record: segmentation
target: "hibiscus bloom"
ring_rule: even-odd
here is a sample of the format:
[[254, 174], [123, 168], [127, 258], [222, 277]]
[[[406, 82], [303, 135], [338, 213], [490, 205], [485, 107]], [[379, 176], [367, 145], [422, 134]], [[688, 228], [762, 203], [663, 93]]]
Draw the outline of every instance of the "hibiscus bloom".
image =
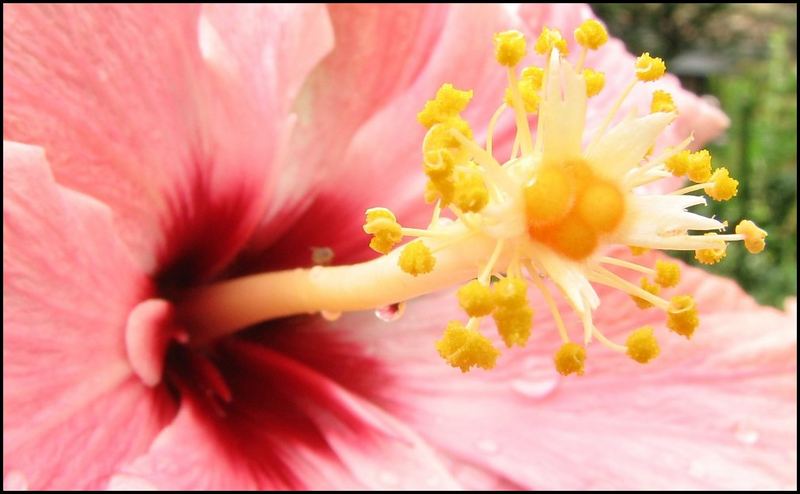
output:
[[[417, 150], [424, 131], [415, 125], [415, 113], [444, 79], [477, 92], [467, 115], [486, 122], [506, 82], [486, 67], [494, 63], [490, 36], [513, 26], [537, 34], [546, 23], [570, 31], [591, 15], [585, 7], [524, 8], [518, 17], [492, 6], [339, 7], [307, 6], [54, 7], [4, 6], [4, 140], [4, 174], [4, 482], [8, 487], [61, 488], [149, 485], [165, 488], [293, 488], [509, 486], [562, 488], [599, 487], [783, 487], [794, 482], [794, 335], [789, 316], [757, 306], [733, 284], [689, 269], [681, 283], [694, 286], [698, 306], [711, 299], [706, 325], [688, 350], [669, 352], [673, 340], [662, 341], [665, 357], [646, 369], [625, 367], [614, 353], [593, 362], [589, 377], [563, 384], [545, 355], [533, 350], [511, 354], [497, 371], [467, 380], [442, 364], [431, 343], [454, 308], [449, 294], [420, 298], [397, 325], [385, 327], [370, 314], [347, 314], [333, 323], [313, 315], [269, 322], [202, 347], [185, 345], [205, 336], [175, 317], [175, 302], [192, 287], [260, 270], [309, 265], [309, 247], [329, 247], [341, 263], [367, 258], [358, 220], [365, 206], [383, 202], [411, 224], [425, 216], [418, 204]], [[719, 113], [672, 89], [682, 115], [672, 127], [677, 133], [696, 125], [711, 135], [724, 121]], [[610, 336], [648, 318], [646, 312], [600, 311], [595, 319]], [[624, 49], [616, 42], [614, 51], [592, 63], [612, 76]], [[498, 150], [511, 149], [510, 127], [497, 126], [494, 137]], [[599, 291], [603, 304], [621, 307], [620, 293]], [[664, 143], [679, 142], [669, 130]], [[541, 331], [543, 343], [556, 331]]]

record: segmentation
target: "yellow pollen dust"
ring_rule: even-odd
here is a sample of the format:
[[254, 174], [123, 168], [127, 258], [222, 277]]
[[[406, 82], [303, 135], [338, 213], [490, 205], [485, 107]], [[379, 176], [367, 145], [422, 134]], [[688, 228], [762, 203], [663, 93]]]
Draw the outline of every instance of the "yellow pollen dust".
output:
[[587, 96], [590, 97], [595, 96], [601, 92], [605, 83], [605, 75], [601, 72], [591, 69], [584, 69], [582, 73], [585, 84], [586, 82]]
[[702, 183], [708, 181], [711, 176], [711, 161], [712, 159], [710, 154], [706, 149], [690, 154], [686, 173], [689, 179], [697, 183]]
[[676, 286], [680, 280], [680, 267], [677, 263], [661, 260], [657, 260], [655, 264], [656, 275], [655, 278], [655, 282], [663, 288], [668, 288]]
[[491, 288], [476, 279], [471, 281], [459, 289], [457, 293], [457, 297], [460, 305], [470, 317], [480, 317], [488, 315], [494, 310], [495, 306], [494, 297]]
[[462, 372], [466, 372], [473, 367], [480, 367], [487, 370], [493, 368], [499, 355], [499, 351], [495, 348], [489, 339], [476, 330], [467, 328], [457, 321], [451, 321], [447, 326], [443, 336], [436, 344], [437, 351], [451, 366], [460, 368]]
[[[653, 295], [659, 295], [661, 287], [657, 284], [651, 284], [647, 277], [642, 277], [640, 281], [640, 287], [647, 292]], [[653, 304], [649, 301], [643, 298], [633, 295], [631, 295], [632, 300], [636, 303], [637, 307], [641, 309], [647, 309], [653, 307]]]
[[573, 342], [569, 342], [563, 344], [555, 354], [554, 359], [556, 370], [561, 374], [565, 376], [572, 374], [584, 375], [584, 366], [586, 358], [586, 350], [581, 346]]
[[534, 46], [536, 52], [543, 55], [548, 54], [554, 49], [558, 49], [561, 55], [564, 56], [568, 55], [568, 48], [565, 40], [558, 29], [551, 29], [544, 27]]
[[666, 70], [666, 66], [663, 60], [657, 57], [651, 57], [649, 53], [645, 52], [637, 59], [635, 65], [637, 78], [642, 81], [653, 81], [658, 79], [663, 76]]
[[688, 295], [678, 295], [671, 298], [669, 307], [667, 311], [667, 327], [678, 334], [690, 339], [699, 324], [698, 312], [695, 305], [694, 299]]
[[653, 94], [651, 105], [651, 113], [664, 112], [675, 112], [677, 109], [672, 97], [668, 92], [661, 90], [655, 90]]
[[402, 250], [398, 260], [398, 264], [402, 271], [415, 276], [428, 273], [432, 271], [435, 265], [435, 259], [429, 249], [422, 240], [415, 240], [406, 245]]
[[736, 196], [738, 189], [739, 182], [735, 179], [729, 176], [729, 171], [724, 167], [720, 167], [714, 171], [709, 180], [711, 185], [706, 186], [704, 190], [708, 196], [718, 201], [726, 201]]
[[452, 84], [445, 83], [438, 90], [434, 99], [427, 101], [422, 111], [417, 116], [418, 121], [426, 128], [431, 128], [434, 124], [446, 122], [449, 119], [458, 115], [464, 110], [473, 97], [473, 90], [465, 91], [454, 88]]
[[574, 35], [576, 42], [581, 46], [586, 48], [595, 50], [607, 42], [608, 38], [608, 33], [602, 24], [596, 20], [590, 19], [585, 21], [575, 30]]
[[[695, 251], [695, 259], [699, 262], [706, 265], [712, 265], [721, 261], [726, 255], [726, 251], [727, 245], [724, 241], [720, 241], [721, 247], [716, 249], [712, 248], [706, 249], [699, 249]], [[705, 233], [706, 236], [717, 236], [717, 234], [713, 232]]]
[[495, 56], [497, 61], [502, 65], [509, 67], [516, 66], [519, 62], [526, 54], [526, 42], [523, 34], [518, 31], [511, 30], [496, 34], [494, 38], [495, 46]]
[[374, 235], [369, 245], [373, 250], [385, 255], [389, 253], [397, 243], [401, 242], [402, 236], [401, 226], [398, 223], [393, 213], [387, 209], [383, 208], [371, 208], [366, 211], [366, 221], [363, 227], [365, 233]]
[[613, 232], [623, 219], [625, 211], [625, 198], [618, 185], [595, 175], [586, 163], [578, 162], [563, 166], [545, 165], [536, 174], [534, 182], [525, 188], [524, 192], [529, 233], [532, 238], [545, 244], [566, 257], [576, 260], [584, 259], [595, 251], [601, 235]]
[[[521, 77], [517, 84], [518, 89], [527, 113], [536, 113], [540, 100], [539, 92], [542, 86], [543, 76], [544, 70], [538, 67], [527, 67], [522, 72]], [[507, 88], [505, 94], [504, 101], [510, 108], [514, 105], [511, 88]]]
[[746, 249], [753, 254], [759, 253], [763, 251], [765, 247], [765, 239], [768, 233], [757, 227], [756, 224], [749, 220], [743, 220], [737, 225], [735, 230], [736, 234], [744, 235], [745, 237], [744, 241]]
[[627, 351], [627, 355], [637, 362], [644, 364], [652, 360], [658, 356], [660, 352], [659, 346], [654, 334], [653, 328], [649, 326], [645, 326], [634, 331], [628, 338], [626, 342]]

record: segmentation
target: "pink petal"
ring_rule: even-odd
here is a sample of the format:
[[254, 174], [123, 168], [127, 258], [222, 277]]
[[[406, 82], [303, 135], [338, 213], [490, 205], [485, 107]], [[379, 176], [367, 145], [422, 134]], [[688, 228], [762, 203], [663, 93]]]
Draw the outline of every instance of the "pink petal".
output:
[[267, 348], [249, 342], [229, 341], [220, 357], [221, 369], [231, 386], [232, 399], [220, 418], [210, 417], [207, 408], [187, 394], [177, 419], [161, 433], [149, 452], [121, 471], [111, 486], [123, 486], [143, 481], [158, 488], [181, 489], [291, 489], [406, 488], [410, 487], [445, 488], [457, 486], [432, 450], [408, 428], [386, 413], [352, 394], [329, 379]]
[[[590, 345], [586, 376], [562, 378], [553, 370], [552, 355], [560, 342], [542, 296], [530, 294], [536, 311], [533, 339], [525, 350], [505, 351], [495, 370], [464, 375], [442, 363], [433, 346], [447, 320], [464, 318], [451, 292], [409, 302], [404, 319], [388, 325], [367, 314], [349, 314], [332, 323], [317, 319], [301, 321], [270, 337], [273, 346], [353, 389], [401, 419], [454, 459], [493, 471], [497, 478], [527, 488], [564, 489], [784, 489], [796, 483], [796, 322], [783, 312], [758, 306], [733, 283], [687, 267], [677, 292], [694, 292], [701, 311], [701, 328], [690, 342], [665, 330], [663, 314], [637, 310], [626, 294], [600, 289], [602, 304], [596, 315], [596, 325], [611, 338], [622, 342], [630, 331], [644, 324], [654, 324], [663, 354], [645, 367], [596, 343]], [[307, 344], [319, 334], [336, 334], [342, 343], [311, 352]], [[569, 315], [565, 321], [576, 339], [581, 331], [578, 319]], [[365, 372], [364, 356], [382, 363], [379, 368]], [[492, 322], [486, 322], [483, 331], [493, 333]], [[478, 487], [457, 476], [468, 487]], [[562, 302], [562, 314], [569, 311]]]
[[128, 311], [151, 288], [148, 281], [135, 265], [114, 230], [109, 209], [93, 199], [55, 184], [41, 149], [4, 141], [3, 160], [4, 188], [4, 305], [3, 358], [4, 442], [4, 475], [15, 470], [31, 488], [97, 488], [119, 463], [141, 453], [167, 417], [166, 395], [145, 390], [132, 375], [125, 356], [123, 332]]
[[[422, 200], [424, 177], [420, 168], [421, 144], [426, 130], [416, 121], [416, 114], [444, 82], [475, 90], [475, 97], [465, 116], [469, 121], [482, 122], [474, 127], [479, 134], [499, 103], [505, 76], [502, 70], [487, 70], [495, 65], [491, 35], [508, 26], [511, 19], [502, 7], [486, 5], [422, 6], [418, 5], [384, 6], [338, 6], [331, 9], [337, 43], [335, 51], [311, 78], [308, 93], [318, 111], [298, 148], [296, 161], [314, 169], [318, 182], [313, 190], [299, 189], [298, 194], [304, 194], [297, 210], [292, 226], [272, 248], [281, 255], [266, 255], [270, 267], [309, 264], [310, 247], [331, 246], [336, 254], [335, 262], [349, 262], [369, 255], [359, 221], [368, 207], [379, 205], [393, 208], [404, 224], [419, 225], [426, 221], [431, 209]], [[272, 231], [270, 239], [282, 233]], [[266, 239], [254, 246], [265, 245]]]
[[224, 12], [192, 6], [18, 6], [4, 6], [4, 135], [17, 141], [39, 144], [49, 151], [55, 175], [65, 185], [95, 197], [111, 206], [123, 238], [149, 273], [181, 256], [183, 264], [169, 266], [172, 275], [191, 272], [197, 277], [209, 276], [230, 260], [258, 222], [277, 183], [278, 154], [292, 127], [288, 112], [291, 97], [312, 66], [330, 49], [330, 37], [325, 10], [317, 6], [226, 6]]

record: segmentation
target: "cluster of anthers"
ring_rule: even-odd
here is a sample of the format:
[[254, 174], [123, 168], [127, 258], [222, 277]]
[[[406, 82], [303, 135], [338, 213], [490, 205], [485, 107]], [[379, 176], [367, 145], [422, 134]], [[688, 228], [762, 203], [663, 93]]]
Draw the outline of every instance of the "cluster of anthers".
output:
[[[500, 352], [479, 329], [482, 318], [491, 316], [506, 346], [525, 346], [532, 331], [533, 312], [527, 301], [528, 285], [533, 283], [547, 303], [563, 342], [553, 358], [560, 374], [583, 374], [587, 345], [594, 337], [611, 350], [622, 352], [643, 364], [660, 354], [652, 326], [634, 329], [624, 344], [612, 342], [593, 324], [592, 313], [600, 304], [592, 283], [610, 286], [629, 294], [640, 309], [654, 307], [666, 312], [666, 328], [690, 339], [699, 324], [698, 312], [690, 294], [663, 298], [659, 291], [676, 286], [680, 277], [679, 264], [658, 260], [652, 268], [603, 254], [612, 243], [628, 246], [636, 255], [650, 249], [694, 250], [698, 261], [712, 265], [725, 257], [727, 241], [743, 241], [751, 254], [764, 250], [766, 233], [749, 220], [741, 221], [732, 234], [721, 234], [728, 224], [686, 211], [689, 207], [706, 203], [703, 196], [688, 194], [700, 190], [714, 200], [725, 201], [737, 194], [738, 183], [723, 166], [712, 171], [712, 157], [707, 150], [687, 151], [691, 138], [652, 157], [656, 137], [677, 117], [678, 109], [669, 93], [656, 89], [648, 115], [630, 115], [612, 127], [610, 123], [634, 85], [659, 79], [666, 71], [664, 62], [645, 53], [635, 61], [635, 77], [618, 98], [606, 118], [585, 143], [584, 134], [587, 99], [603, 91], [604, 74], [584, 67], [587, 51], [597, 49], [609, 39], [604, 27], [595, 20], [586, 20], [575, 32], [575, 40], [582, 50], [575, 66], [566, 60], [567, 44], [558, 31], [544, 28], [533, 49], [545, 58], [543, 67], [517, 68], [528, 50], [522, 33], [510, 30], [495, 35], [496, 60], [507, 69], [508, 83], [503, 102], [488, 123], [485, 147], [475, 142], [470, 126], [461, 116], [474, 94], [445, 83], [417, 116], [428, 130], [423, 143], [423, 169], [428, 178], [425, 200], [436, 205], [427, 229], [403, 228], [387, 208], [368, 209], [364, 231], [373, 235], [370, 246], [379, 253], [396, 255], [398, 267], [410, 276], [422, 278], [437, 269], [466, 268], [473, 276], [456, 294], [468, 322], [450, 321], [436, 347], [443, 359], [465, 372], [474, 366], [492, 369]], [[516, 134], [510, 158], [502, 164], [492, 153], [492, 133], [499, 118], [509, 107], [515, 116]], [[582, 321], [583, 335], [579, 342], [572, 341], [549, 288], [548, 277]], [[648, 194], [642, 186], [673, 176], [686, 177], [695, 184], [664, 194]], [[628, 282], [604, 266], [628, 269], [644, 274], [639, 285]], [[538, 114], [535, 141], [529, 128], [529, 115]], [[406, 237], [417, 237], [400, 248], [399, 256], [392, 251]], [[442, 217], [443, 209], [452, 212], [453, 219]]]

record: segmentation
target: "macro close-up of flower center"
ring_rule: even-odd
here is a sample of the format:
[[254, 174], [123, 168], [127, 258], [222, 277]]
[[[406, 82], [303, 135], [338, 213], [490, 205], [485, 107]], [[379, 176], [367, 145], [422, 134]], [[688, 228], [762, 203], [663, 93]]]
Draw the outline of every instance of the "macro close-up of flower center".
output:
[[[648, 249], [695, 250], [697, 259], [713, 264], [723, 258], [729, 241], [743, 241], [751, 254], [763, 251], [767, 233], [746, 219], [730, 234], [716, 233], [726, 228], [726, 223], [689, 212], [689, 207], [707, 203], [704, 197], [689, 193], [701, 190], [719, 202], [736, 196], [738, 184], [723, 166], [713, 170], [709, 151], [688, 152], [691, 135], [677, 145], [652, 154], [656, 139], [679, 113], [669, 92], [655, 90], [648, 113], [641, 117], [633, 112], [615, 126], [609, 126], [633, 86], [662, 78], [666, 69], [664, 62], [645, 53], [637, 59], [630, 80], [599, 127], [588, 132], [590, 139], [584, 139], [589, 99], [603, 91], [604, 73], [582, 67], [589, 50], [597, 50], [609, 39], [604, 27], [596, 20], [587, 20], [575, 30], [575, 40], [582, 50], [576, 67], [562, 58], [566, 45], [560, 31], [544, 27], [534, 47], [544, 59], [544, 67], [516, 68], [528, 49], [523, 34], [515, 30], [495, 34], [496, 61], [507, 68], [508, 83], [503, 102], [489, 121], [485, 146], [475, 143], [470, 125], [461, 116], [474, 94], [445, 82], [416, 118], [428, 130], [422, 146], [426, 201], [436, 203], [427, 229], [403, 228], [388, 208], [367, 209], [364, 231], [373, 235], [370, 246], [398, 267], [379, 262], [348, 267], [295, 271], [228, 281], [190, 295], [187, 312], [196, 321], [211, 321], [210, 332], [232, 330], [252, 320], [292, 314], [283, 310], [338, 312], [390, 305], [474, 277], [458, 291], [458, 299], [470, 320], [465, 324], [451, 320], [436, 348], [449, 364], [464, 371], [474, 366], [491, 369], [500, 352], [477, 330], [481, 318], [491, 315], [506, 346], [525, 346], [531, 333], [533, 314], [527, 303], [527, 284], [533, 284], [547, 301], [563, 342], [553, 359], [560, 374], [584, 374], [585, 347], [594, 337], [610, 349], [626, 353], [641, 364], [658, 356], [659, 347], [651, 326], [635, 327], [624, 345], [611, 341], [592, 323], [592, 313], [600, 304], [592, 283], [610, 286], [631, 296], [640, 308], [656, 307], [667, 313], [667, 328], [689, 339], [700, 323], [692, 296], [677, 294], [668, 300], [659, 296], [660, 290], [676, 286], [681, 278], [679, 264], [660, 260], [651, 267], [607, 256], [603, 252], [610, 245], [623, 245], [638, 253]], [[238, 316], [236, 294], [245, 291], [261, 293], [282, 289], [288, 282], [306, 294], [297, 301], [252, 304], [258, 308]], [[513, 112], [516, 129], [510, 160], [500, 163], [492, 153], [493, 127], [508, 108]], [[545, 280], [550, 278], [583, 322], [581, 343], [572, 342]], [[687, 176], [697, 184], [664, 194], [647, 193], [643, 188], [667, 178]], [[638, 287], [605, 268], [610, 265], [644, 274]], [[538, 131], [532, 135], [528, 120], [528, 113], [537, 114]], [[392, 252], [404, 236], [420, 238]], [[378, 283], [365, 298], [366, 283]], [[503, 278], [490, 285], [492, 275]], [[412, 282], [399, 271], [415, 277]]]
[[747, 187], [704, 144], [722, 133], [730, 121], [718, 107], [686, 90], [656, 54], [631, 55], [586, 5], [4, 5], [4, 489], [312, 490], [323, 489], [591, 489], [670, 488], [681, 471], [683, 488], [782, 487], [797, 481], [786, 465], [796, 380], [796, 328], [791, 301], [785, 311], [759, 305], [734, 283], [660, 252], [688, 251], [700, 265], [716, 265], [735, 249], [767, 254], [766, 231], [751, 221], [704, 214], [693, 208], [733, 199]]

